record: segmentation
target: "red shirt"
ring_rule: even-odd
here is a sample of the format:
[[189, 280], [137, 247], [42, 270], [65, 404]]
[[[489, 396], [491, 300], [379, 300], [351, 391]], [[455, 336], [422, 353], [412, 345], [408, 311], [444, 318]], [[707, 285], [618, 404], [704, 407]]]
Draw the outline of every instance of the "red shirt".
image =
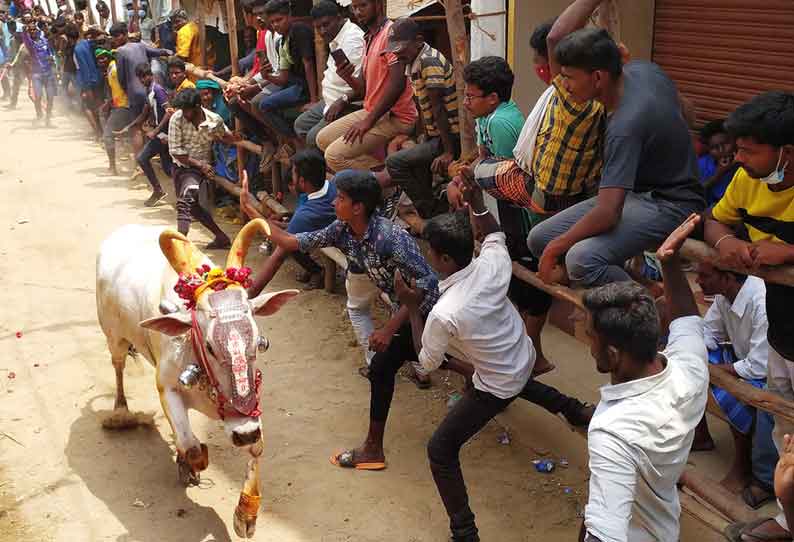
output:
[[[397, 57], [392, 53], [382, 54], [387, 44], [389, 30], [393, 21], [386, 21], [377, 33], [373, 35], [367, 33], [365, 37], [366, 45], [362, 69], [364, 74], [367, 89], [364, 101], [364, 109], [369, 112], [373, 110], [376, 104], [381, 100], [386, 89], [386, 83], [390, 66], [398, 62]], [[417, 119], [417, 112], [414, 104], [412, 86], [406, 76], [405, 89], [389, 112], [402, 123], [413, 124]]]

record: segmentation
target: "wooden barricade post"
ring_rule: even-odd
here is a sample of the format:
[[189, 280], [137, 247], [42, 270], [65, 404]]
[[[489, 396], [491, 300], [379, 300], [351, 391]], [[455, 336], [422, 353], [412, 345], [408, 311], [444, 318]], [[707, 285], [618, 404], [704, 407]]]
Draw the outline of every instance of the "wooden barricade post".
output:
[[[232, 75], [239, 76], [239, 57], [237, 29], [237, 21], [234, 0], [226, 0], [227, 30], [229, 38], [230, 56]], [[238, 177], [242, 178], [243, 171], [245, 167], [245, 153], [243, 149], [238, 146], [237, 154]], [[243, 129], [240, 119], [235, 119], [235, 129], [239, 132]]]
[[458, 99], [458, 114], [461, 144], [461, 156], [469, 156], [476, 152], [476, 145], [474, 139], [474, 126], [473, 119], [463, 103], [464, 89], [463, 70], [470, 60], [470, 49], [469, 38], [466, 31], [465, 19], [461, 0], [448, 0], [444, 3], [448, 30], [451, 46]]

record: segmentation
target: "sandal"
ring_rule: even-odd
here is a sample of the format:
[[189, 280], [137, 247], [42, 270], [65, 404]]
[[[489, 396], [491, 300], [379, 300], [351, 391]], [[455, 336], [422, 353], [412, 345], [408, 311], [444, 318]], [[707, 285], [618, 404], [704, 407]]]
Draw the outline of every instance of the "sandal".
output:
[[220, 238], [216, 238], [204, 247], [207, 250], [223, 250], [231, 248], [231, 240], [228, 238], [224, 239]]
[[330, 461], [333, 465], [343, 468], [349, 468], [359, 470], [371, 470], [376, 471], [385, 469], [386, 465], [385, 461], [375, 462], [366, 462], [356, 463], [355, 460], [354, 450], [348, 450], [335, 454], [331, 456]]
[[432, 382], [429, 376], [425, 379], [420, 379], [414, 370], [411, 370], [406, 376], [409, 380], [415, 384], [418, 389], [422, 390], [426, 390], [432, 387]]
[[[768, 517], [751, 521], [746, 523], [740, 522], [729, 524], [723, 532], [726, 538], [731, 542], [745, 542], [742, 536], [748, 536], [760, 542], [792, 542], [791, 536], [782, 535], [754, 534], [751, 532], [761, 525], [769, 521], [774, 521], [774, 519]], [[756, 542], [754, 541], [746, 541], [749, 542]]]
[[[750, 507], [755, 510], [757, 510], [765, 503], [775, 498], [775, 494], [759, 483], [755, 479], [742, 490], [741, 496], [743, 501]], [[752, 491], [755, 487], [758, 491], [756, 492]]]

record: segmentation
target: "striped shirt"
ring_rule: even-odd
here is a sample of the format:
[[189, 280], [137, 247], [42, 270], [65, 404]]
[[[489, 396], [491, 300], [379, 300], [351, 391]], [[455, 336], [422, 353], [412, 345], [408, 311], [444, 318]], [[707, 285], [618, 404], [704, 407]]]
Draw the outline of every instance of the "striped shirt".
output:
[[433, 113], [432, 106], [428, 93], [428, 89], [440, 89], [442, 93], [442, 98], [446, 111], [451, 133], [455, 134], [459, 133], [458, 108], [458, 100], [452, 64], [437, 50], [425, 43], [412, 65], [406, 68], [406, 75], [410, 77], [415, 95], [418, 101], [426, 133], [430, 137], [438, 137], [440, 133]]
[[585, 193], [594, 193], [601, 176], [603, 151], [603, 136], [606, 126], [606, 118], [602, 105], [594, 101], [579, 103], [575, 102], [563, 86], [561, 76], [557, 76], [552, 82], [555, 92], [543, 117], [536, 141], [533, 162], [533, 170], [536, 189], [551, 196], [572, 196]]

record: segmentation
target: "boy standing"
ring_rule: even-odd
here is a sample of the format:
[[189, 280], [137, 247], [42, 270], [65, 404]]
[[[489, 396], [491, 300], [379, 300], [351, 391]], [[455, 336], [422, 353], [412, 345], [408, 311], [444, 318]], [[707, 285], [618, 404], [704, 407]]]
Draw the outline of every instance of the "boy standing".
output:
[[100, 72], [105, 74], [108, 90], [109, 88], [110, 99], [105, 101], [101, 109], [107, 113], [103, 131], [103, 140], [109, 163], [109, 170], [112, 175], [118, 175], [116, 163], [115, 132], [122, 130], [134, 119], [130, 110], [128, 96], [120, 84], [116, 62], [112, 52], [105, 49], [97, 49], [95, 53]]
[[27, 23], [22, 38], [24, 44], [30, 55], [31, 61], [31, 75], [33, 90], [33, 98], [37, 117], [36, 124], [45, 116], [42, 110], [42, 101], [45, 91], [47, 96], [46, 103], [46, 126], [51, 128], [51, 119], [55, 96], [57, 95], [57, 81], [55, 67], [54, 53], [47, 38], [37, 25], [34, 18], [30, 18]]

